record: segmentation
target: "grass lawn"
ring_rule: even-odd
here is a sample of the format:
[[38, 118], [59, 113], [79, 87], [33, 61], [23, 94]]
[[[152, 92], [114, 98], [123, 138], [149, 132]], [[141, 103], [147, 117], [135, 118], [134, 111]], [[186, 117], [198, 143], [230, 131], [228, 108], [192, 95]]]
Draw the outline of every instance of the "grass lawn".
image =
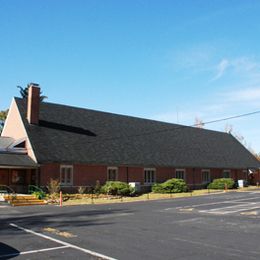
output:
[[[207, 195], [215, 193], [222, 193], [225, 191], [221, 190], [213, 190], [204, 189], [200, 190], [195, 190], [191, 192], [179, 193], [168, 194], [164, 194], [152, 193], [152, 192], [144, 194], [134, 197], [126, 197], [106, 195], [103, 194], [99, 195], [83, 194], [64, 195], [64, 198], [67, 198], [67, 200], [62, 202], [64, 206], [67, 206], [73, 205], [92, 204], [106, 204], [113, 203], [132, 202], [152, 200], [169, 199], [181, 198], [185, 197], [200, 196]], [[260, 188], [255, 186], [248, 186], [250, 187], [246, 187], [237, 189], [227, 190], [230, 191], [237, 191], [241, 192], [242, 191], [246, 192], [247, 191], [254, 190], [258, 188], [260, 192]]]
[[113, 203], [132, 202], [150, 200], [166, 199], [170, 199], [186, 197], [197, 196], [206, 195], [212, 193], [221, 193], [224, 191], [222, 190], [210, 190], [205, 189], [201, 190], [196, 190], [191, 192], [179, 193], [169, 194], [165, 194], [149, 193], [134, 197], [129, 197], [109, 196], [103, 195], [100, 197], [98, 197], [94, 195], [92, 200], [91, 196], [78, 195], [74, 196], [68, 200], [64, 201], [63, 204], [65, 206], [73, 205], [88, 204], [100, 204]]

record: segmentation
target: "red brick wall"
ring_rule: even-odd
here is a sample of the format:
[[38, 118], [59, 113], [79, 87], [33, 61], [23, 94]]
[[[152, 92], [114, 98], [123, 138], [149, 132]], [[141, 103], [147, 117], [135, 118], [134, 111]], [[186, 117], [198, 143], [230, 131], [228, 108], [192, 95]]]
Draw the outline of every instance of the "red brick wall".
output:
[[128, 174], [127, 171], [127, 167], [118, 167], [118, 180], [124, 182], [128, 182], [129, 177], [127, 177], [127, 174], [129, 175], [129, 171], [128, 169]]
[[172, 168], [167, 168], [163, 167], [165, 168], [157, 168], [156, 171], [156, 182], [163, 182], [169, 179], [174, 178], [175, 174], [175, 170]]
[[[107, 166], [106, 166], [76, 164], [73, 167], [73, 186], [94, 186], [97, 180], [103, 185], [107, 180]], [[131, 167], [119, 166], [118, 169], [118, 180], [125, 182], [139, 182], [144, 185], [144, 168], [140, 167]], [[49, 182], [50, 178], [56, 179], [60, 179], [60, 164], [47, 164], [40, 167], [40, 185], [45, 185]], [[185, 180], [187, 184], [192, 185], [198, 185], [202, 184], [202, 169], [198, 168], [185, 168]], [[175, 168], [165, 167], [157, 167], [156, 170], [156, 182], [163, 182], [171, 178], [175, 178]], [[246, 176], [242, 169], [237, 170], [231, 170], [231, 178], [238, 179], [246, 179]], [[223, 169], [210, 169], [211, 180], [223, 177]]]
[[74, 186], [93, 186], [95, 185], [97, 180], [102, 184], [106, 182], [107, 178], [107, 167], [105, 166], [100, 166], [80, 165], [74, 165], [73, 172], [73, 176]]
[[40, 98], [40, 88], [32, 85], [31, 84], [28, 90], [27, 107], [27, 118], [29, 123], [32, 124], [38, 124], [39, 122], [39, 116]]
[[128, 167], [128, 176], [129, 182], [140, 182], [142, 185], [144, 182], [144, 169], [140, 167]]
[[193, 184], [194, 179], [195, 180], [194, 178], [199, 179], [200, 179], [200, 173], [198, 174], [195, 173], [194, 175], [193, 170], [192, 168], [187, 168], [189, 169], [185, 169], [185, 180], [187, 184]]
[[51, 178], [54, 179], [59, 179], [60, 177], [60, 164], [45, 164], [40, 167], [40, 177], [39, 175], [40, 185], [43, 186], [44, 186], [48, 184]]

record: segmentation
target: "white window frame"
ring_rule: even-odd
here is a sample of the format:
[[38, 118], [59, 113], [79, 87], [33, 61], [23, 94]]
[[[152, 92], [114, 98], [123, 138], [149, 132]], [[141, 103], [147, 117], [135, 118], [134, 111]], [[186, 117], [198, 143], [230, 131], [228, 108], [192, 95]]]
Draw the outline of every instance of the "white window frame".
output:
[[[117, 181], [118, 179], [118, 167], [113, 167], [115, 166], [111, 167], [107, 167], [107, 181]], [[111, 170], [115, 170], [116, 172], [115, 180], [113, 180], [109, 179], [109, 171]]]
[[[177, 179], [181, 179], [185, 180], [186, 178], [186, 173], [185, 169], [175, 169], [175, 178]], [[177, 176], [177, 172], [183, 172], [183, 178], [179, 178], [179, 176]]]
[[[60, 185], [65, 186], [72, 186], [73, 184], [73, 165], [60, 165]], [[65, 174], [64, 181], [61, 180], [63, 180], [62, 175], [63, 174], [62, 170], [65, 169]], [[68, 173], [70, 174], [70, 182], [68, 182]], [[68, 168], [69, 170], [70, 168], [70, 172], [68, 172]]]
[[[202, 183], [209, 183], [211, 180], [211, 174], [210, 169], [202, 169], [201, 172]], [[203, 174], [207, 173], [208, 174], [208, 178], [207, 181], [204, 177], [206, 176]]]
[[[144, 168], [144, 185], [151, 185], [155, 183], [156, 183], [156, 169], [154, 168]], [[153, 172], [153, 176], [152, 179], [150, 175], [147, 179], [146, 172], [149, 172], [147, 171], [152, 172]]]
[[[223, 178], [227, 178], [231, 178], [231, 171], [228, 169], [224, 169], [222, 173]], [[224, 173], [228, 173], [229, 177], [225, 177], [224, 174]]]

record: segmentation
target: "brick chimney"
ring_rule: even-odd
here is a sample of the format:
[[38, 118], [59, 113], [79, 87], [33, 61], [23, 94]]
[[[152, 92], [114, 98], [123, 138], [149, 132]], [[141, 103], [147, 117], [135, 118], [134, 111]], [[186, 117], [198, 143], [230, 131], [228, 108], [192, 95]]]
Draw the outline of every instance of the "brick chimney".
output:
[[29, 123], [38, 125], [39, 123], [39, 115], [40, 97], [40, 89], [38, 84], [32, 83], [29, 86], [28, 90], [27, 107], [27, 118]]

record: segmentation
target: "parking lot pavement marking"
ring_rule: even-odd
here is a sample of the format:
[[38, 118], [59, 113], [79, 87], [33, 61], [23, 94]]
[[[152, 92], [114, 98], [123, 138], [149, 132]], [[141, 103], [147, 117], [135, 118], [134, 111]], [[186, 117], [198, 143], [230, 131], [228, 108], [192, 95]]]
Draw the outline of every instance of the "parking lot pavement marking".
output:
[[36, 232], [32, 230], [24, 228], [13, 223], [8, 224], [13, 227], [23, 231], [27, 233], [33, 234], [33, 235], [44, 238], [48, 240], [50, 240], [59, 244], [61, 244], [68, 247], [81, 251], [90, 255], [98, 257], [102, 259], [111, 260], [117, 260], [117, 259], [101, 254], [94, 251], [83, 248], [80, 247], [67, 242], [61, 241], [63, 240], [56, 239], [46, 235], [39, 233]]
[[186, 206], [172, 207], [166, 208], [162, 210], [160, 210], [161, 212], [165, 211], [178, 210], [182, 210], [186, 208], [195, 208], [203, 206], [208, 206], [224, 204], [229, 203], [229, 204], [232, 203], [248, 204], [248, 202], [246, 201], [251, 200], [260, 199], [260, 198], [256, 197], [248, 198], [244, 198], [243, 196], [243, 199], [229, 200], [214, 202], [198, 204], [195, 204]]
[[256, 203], [252, 202], [253, 203], [246, 204], [242, 204], [230, 206], [225, 207], [217, 208], [206, 210], [199, 210], [200, 213], [220, 214], [223, 215], [240, 212], [251, 210], [258, 209], [260, 208], [260, 203]]
[[197, 218], [192, 218], [180, 220], [177, 220], [170, 223], [172, 224], [179, 224], [193, 222], [197, 222], [203, 220], [203, 218], [201, 217], [195, 217]]
[[194, 210], [194, 208], [180, 208], [179, 211], [184, 212], [190, 212]]
[[[216, 205], [228, 203], [248, 203], [246, 202], [242, 202], [245, 201], [259, 199], [260, 199], [259, 197], [245, 198], [243, 196], [243, 199], [228, 200], [215, 202], [206, 203], [198, 204], [187, 206], [186, 207], [194, 207], [192, 208], [196, 207], [205, 206]], [[174, 209], [184, 208], [184, 207], [178, 207]], [[171, 208], [166, 209], [168, 210]]]
[[242, 212], [239, 214], [249, 216], [254, 216], [258, 215], [258, 211], [249, 211], [245, 212]]
[[[241, 260], [241, 256], [244, 256], [245, 254], [246, 253], [242, 250], [233, 248], [224, 248], [215, 244], [205, 243], [205, 241], [200, 241], [189, 239], [174, 237], [171, 239], [173, 240], [185, 243], [186, 244], [192, 244], [201, 247], [206, 247], [219, 250], [223, 252], [224, 250], [225, 252], [225, 254], [230, 256], [232, 257], [236, 257]], [[250, 251], [251, 254], [255, 254], [257, 256], [250, 256], [247, 254], [246, 258], [243, 259], [259, 259], [260, 253], [260, 252], [256, 251]]]
[[43, 227], [43, 231], [49, 232], [54, 234], [60, 236], [68, 238], [78, 237], [77, 236], [72, 234], [73, 233], [67, 232], [62, 231], [64, 232], [62, 232], [57, 229], [48, 227], [44, 228]]
[[43, 252], [57, 250], [67, 248], [69, 248], [69, 246], [61, 246], [59, 247], [47, 248], [43, 249], [35, 250], [20, 252], [14, 253], [12, 254], [0, 255], [0, 259], [5, 259], [10, 257], [14, 257], [16, 256], [30, 254]]

